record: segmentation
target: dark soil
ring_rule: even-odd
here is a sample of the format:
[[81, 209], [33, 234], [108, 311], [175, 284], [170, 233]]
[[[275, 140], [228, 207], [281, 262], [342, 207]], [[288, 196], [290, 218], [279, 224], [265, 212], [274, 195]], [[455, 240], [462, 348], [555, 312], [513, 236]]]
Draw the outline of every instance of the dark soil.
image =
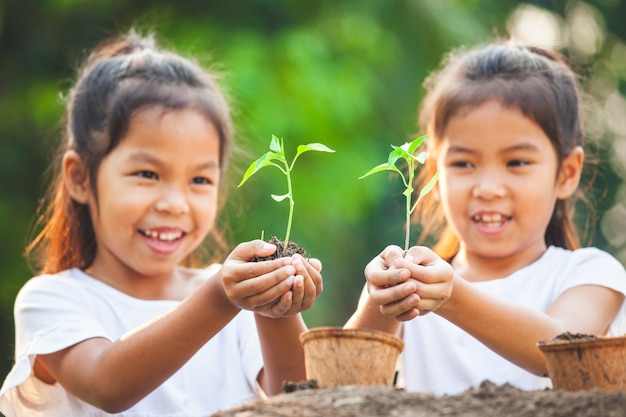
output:
[[594, 340], [599, 338], [599, 337], [595, 335], [576, 333], [565, 332], [565, 333], [560, 334], [553, 339], [556, 340], [566, 340], [570, 341], [583, 340]]
[[496, 385], [487, 381], [479, 387], [457, 395], [443, 396], [407, 392], [403, 390], [387, 386], [345, 386], [323, 389], [310, 388], [316, 384], [309, 382], [299, 384], [286, 384], [285, 389], [293, 391], [216, 413], [213, 417], [316, 417], [321, 416], [344, 417], [378, 417], [383, 416], [406, 417], [604, 417], [626, 417], [626, 392], [621, 391], [610, 393], [598, 390], [573, 392], [558, 390], [522, 391], [510, 385]]
[[283, 257], [287, 257], [291, 256], [295, 254], [299, 254], [306, 258], [307, 258], [306, 251], [297, 244], [291, 241], [288, 242], [287, 247], [284, 246], [284, 241], [279, 239], [275, 235], [269, 240], [267, 242], [275, 245], [277, 249], [272, 255], [264, 257], [258, 257], [258, 256], [253, 259], [254, 262], [270, 260], [277, 259]]

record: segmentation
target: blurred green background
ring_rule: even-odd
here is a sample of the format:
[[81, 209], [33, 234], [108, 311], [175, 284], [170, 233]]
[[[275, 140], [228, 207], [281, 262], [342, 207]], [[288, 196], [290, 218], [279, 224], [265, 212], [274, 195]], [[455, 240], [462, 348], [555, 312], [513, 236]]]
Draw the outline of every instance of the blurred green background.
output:
[[[626, 189], [623, 184], [626, 171], [626, 0], [563, 0], [523, 2], [504, 0], [241, 0], [237, 1], [93, 0], [6, 0], [0, 3], [0, 232], [0, 375], [4, 378], [12, 362], [14, 331], [12, 317], [13, 300], [20, 286], [33, 275], [22, 256], [38, 201], [46, 185], [44, 175], [58, 139], [64, 96], [72, 82], [75, 68], [95, 42], [134, 26], [142, 31], [154, 30], [159, 41], [220, 70], [233, 106], [237, 143], [246, 151], [233, 161], [230, 183], [236, 184], [249, 163], [266, 151], [272, 134], [284, 138], [288, 156], [293, 154], [298, 143], [321, 142], [338, 151], [334, 154], [308, 153], [299, 158], [294, 174], [295, 210], [292, 238], [324, 264], [325, 291], [305, 317], [309, 326], [342, 325], [356, 306], [365, 264], [389, 243], [403, 245], [403, 199], [400, 179], [382, 174], [358, 180], [369, 168], [384, 161], [393, 144], [399, 145], [421, 133], [416, 127], [416, 110], [423, 93], [421, 83], [450, 48], [482, 42], [498, 34], [564, 50], [576, 61], [589, 96], [585, 99], [589, 136], [600, 162], [595, 187], [585, 193], [598, 210], [590, 219], [591, 243], [608, 251], [626, 263]], [[241, 188], [232, 187], [223, 220], [231, 226], [233, 243], [273, 234], [284, 236], [288, 204], [274, 202], [269, 195], [285, 193], [285, 185], [277, 170], [267, 169], [254, 176]]]

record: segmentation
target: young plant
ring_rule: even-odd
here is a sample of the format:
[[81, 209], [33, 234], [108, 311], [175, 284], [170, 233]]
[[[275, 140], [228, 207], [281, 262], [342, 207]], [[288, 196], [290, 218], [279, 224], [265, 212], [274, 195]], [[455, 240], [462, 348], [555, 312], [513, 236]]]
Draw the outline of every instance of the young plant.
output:
[[[358, 179], [364, 178], [372, 174], [383, 171], [394, 171], [400, 174], [405, 186], [403, 194], [406, 199], [406, 208], [405, 212], [406, 216], [405, 233], [405, 250], [408, 250], [410, 239], [410, 218], [420, 200], [434, 188], [439, 176], [438, 171], [432, 178], [420, 191], [416, 201], [412, 205], [413, 185], [415, 173], [418, 164], [424, 164], [427, 154], [424, 150], [416, 155], [413, 155], [425, 138], [425, 136], [420, 136], [411, 142], [398, 146], [392, 145], [393, 151], [391, 151], [388, 157], [388, 161], [373, 168]], [[404, 160], [407, 165], [407, 176], [398, 168], [397, 164], [399, 160]]]
[[293, 196], [293, 191], [291, 175], [295, 162], [300, 155], [308, 151], [316, 151], [333, 153], [335, 151], [320, 143], [311, 143], [304, 145], [298, 145], [296, 154], [290, 164], [287, 162], [283, 139], [273, 135], [269, 147], [269, 151], [264, 154], [250, 165], [246, 171], [238, 187], [240, 187], [253, 175], [261, 169], [267, 166], [273, 166], [279, 169], [285, 175], [287, 183], [287, 194], [279, 195], [272, 194], [271, 197], [278, 202], [288, 199], [290, 204], [287, 225], [283, 247], [286, 249], [289, 243], [292, 222], [295, 202]]

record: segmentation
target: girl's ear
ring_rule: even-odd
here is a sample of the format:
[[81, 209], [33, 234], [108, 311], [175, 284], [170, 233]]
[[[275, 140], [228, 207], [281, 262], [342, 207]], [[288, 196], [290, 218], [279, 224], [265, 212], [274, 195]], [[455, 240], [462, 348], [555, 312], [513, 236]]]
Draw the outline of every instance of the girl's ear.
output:
[[65, 185], [71, 197], [79, 203], [86, 204], [89, 202], [89, 198], [91, 191], [89, 183], [89, 177], [87, 168], [77, 152], [70, 150], [64, 154], [62, 162], [62, 172]]
[[557, 199], [567, 199], [574, 193], [579, 184], [582, 172], [582, 168], [584, 159], [584, 150], [579, 146], [574, 148], [567, 157], [563, 160], [557, 183]]

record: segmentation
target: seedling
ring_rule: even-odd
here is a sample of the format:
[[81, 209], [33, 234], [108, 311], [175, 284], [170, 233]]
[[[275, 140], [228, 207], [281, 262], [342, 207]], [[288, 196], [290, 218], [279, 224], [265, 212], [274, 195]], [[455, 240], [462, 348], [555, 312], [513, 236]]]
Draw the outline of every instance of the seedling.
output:
[[[403, 194], [406, 199], [406, 208], [405, 212], [406, 216], [405, 233], [405, 250], [408, 250], [410, 239], [410, 218], [420, 200], [434, 188], [439, 176], [438, 171], [432, 178], [420, 191], [416, 201], [412, 205], [413, 187], [414, 177], [418, 164], [424, 164], [427, 156], [426, 150], [414, 155], [414, 154], [425, 138], [425, 136], [420, 136], [411, 142], [398, 146], [392, 145], [393, 151], [391, 151], [388, 157], [388, 161], [373, 168], [358, 179], [364, 178], [372, 174], [383, 171], [394, 171], [400, 174], [405, 186]], [[407, 176], [398, 168], [397, 164], [399, 160], [404, 160], [407, 165]]]
[[278, 202], [288, 199], [290, 204], [287, 225], [283, 247], [287, 248], [289, 241], [295, 203], [293, 196], [293, 191], [291, 175], [295, 162], [300, 155], [308, 151], [316, 151], [333, 153], [335, 151], [320, 143], [311, 143], [304, 145], [298, 145], [296, 154], [290, 164], [287, 162], [283, 139], [273, 135], [269, 147], [269, 151], [264, 154], [250, 165], [246, 171], [238, 187], [240, 187], [253, 175], [261, 169], [267, 166], [273, 166], [279, 169], [285, 175], [287, 183], [287, 193], [282, 195], [271, 194], [271, 197]]

